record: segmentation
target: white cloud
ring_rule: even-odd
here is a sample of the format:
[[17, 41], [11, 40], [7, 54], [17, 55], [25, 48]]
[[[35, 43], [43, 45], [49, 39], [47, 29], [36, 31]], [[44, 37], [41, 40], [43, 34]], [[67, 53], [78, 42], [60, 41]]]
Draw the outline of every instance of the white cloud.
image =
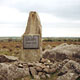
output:
[[74, 36], [79, 37], [80, 37], [80, 17], [79, 13], [80, 15], [80, 10], [79, 8], [80, 4], [80, 0], [38, 0], [40, 1], [36, 0], [1, 0], [0, 3], [0, 36], [21, 36], [24, 32], [25, 30], [28, 17], [28, 13], [30, 10], [34, 10], [38, 11], [41, 21], [42, 25], [43, 36], [54, 36], [52, 37], [58, 36], [56, 37], [64, 36], [68, 37], [69, 36], [76, 37]]
[[66, 20], [59, 18], [58, 17], [48, 13], [41, 13], [39, 14], [42, 22], [45, 23], [62, 23], [66, 22]]
[[23, 13], [19, 12], [16, 8], [11, 8], [4, 6], [0, 6], [0, 24], [1, 22], [4, 23], [25, 23], [26, 19], [27, 21], [28, 14], [27, 13]]
[[[0, 24], [0, 37], [1, 37], [5, 36], [3, 37], [8, 36], [6, 37], [11, 36], [9, 37], [14, 36], [20, 36], [20, 38], [23, 34], [25, 30], [24, 26], [26, 25], [23, 25], [19, 24], [21, 25], [17, 24]], [[23, 27], [22, 28], [22, 26], [23, 26]]]
[[64, 27], [57, 28], [53, 27], [55, 28], [43, 28], [43, 36], [45, 36], [48, 37], [46, 36], [51, 37], [80, 37], [80, 28], [62, 28]]
[[[52, 26], [54, 27], [45, 27], [47, 28], [43, 27], [42, 28], [42, 36], [45, 37], [80, 37], [80, 28], [68, 28], [60, 27], [56, 27]], [[10, 24], [0, 24], [0, 35], [1, 37], [5, 36], [3, 37], [8, 36], [17, 36], [21, 37], [23, 34], [25, 30], [26, 26], [25, 25], [21, 25], [15, 24], [16, 25]], [[22, 26], [24, 27], [19, 27]], [[47, 26], [46, 24], [45, 26]], [[15, 27], [14, 28], [14, 26], [15, 26]]]

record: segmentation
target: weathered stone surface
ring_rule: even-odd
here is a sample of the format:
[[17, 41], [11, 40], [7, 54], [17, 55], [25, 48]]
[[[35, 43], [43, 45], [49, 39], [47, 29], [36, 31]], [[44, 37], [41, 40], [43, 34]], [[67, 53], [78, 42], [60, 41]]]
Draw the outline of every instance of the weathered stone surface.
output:
[[[20, 79], [25, 80], [31, 80], [32, 77], [34, 80], [38, 80], [42, 79], [45, 80], [49, 78], [52, 79], [51, 77], [55, 75], [56, 73], [57, 78], [56, 76], [57, 80], [77, 80], [75, 79], [79, 78], [80, 74], [80, 64], [77, 62], [72, 60], [66, 59], [60, 62], [53, 62], [55, 63], [50, 62], [50, 59], [48, 62], [48, 59], [44, 59], [43, 62], [36, 62], [30, 63], [30, 62], [28, 63], [20, 61], [16, 61], [9, 63], [10, 62], [4, 63], [0, 63], [0, 79], [3, 80], [13, 80], [11, 79], [15, 80], [18, 79], [22, 80]], [[30, 75], [30, 79], [29, 77]]]
[[0, 55], [0, 63], [5, 62], [13, 62], [18, 60], [18, 58], [13, 56]]
[[13, 80], [25, 77], [31, 75], [29, 73], [29, 69], [23, 66], [24, 67], [18, 67], [18, 63], [16, 61], [16, 65], [15, 63], [11, 64], [7, 63], [0, 63], [0, 80]]
[[31, 11], [29, 15], [27, 26], [24, 34], [40, 34], [40, 38], [42, 35], [42, 30], [41, 32], [42, 28], [41, 30], [41, 24], [40, 19], [37, 13], [38, 12]]
[[71, 60], [65, 64], [63, 68], [66, 66], [68, 69], [69, 71], [69, 69], [73, 71], [78, 74], [80, 74], [80, 64], [75, 61]]
[[59, 80], [75, 80], [79, 77], [80, 71], [80, 64], [75, 61], [71, 60], [70, 59], [67, 63], [63, 64], [63, 66], [60, 70], [58, 76], [60, 76], [56, 79]]
[[62, 61], [66, 59], [71, 59], [76, 61], [80, 63], [80, 45], [72, 45], [74, 44], [69, 45], [64, 43], [65, 44], [62, 44], [52, 49], [48, 49], [43, 52], [43, 58], [46, 58], [51, 60], [54, 59], [56, 61]]
[[74, 74], [76, 73], [71, 73], [69, 72], [64, 75], [57, 78], [57, 80], [76, 80], [78, 76], [79, 75]]
[[[39, 36], [37, 37], [40, 37], [35, 39], [37, 40], [31, 40], [33, 41], [29, 40], [28, 41], [26, 44], [26, 41], [23, 40], [24, 45], [23, 46], [23, 51], [20, 58], [25, 61], [28, 62], [35, 62], [40, 60], [41, 55], [42, 56], [41, 52], [42, 54], [42, 40], [41, 42], [42, 38], [42, 32], [41, 27], [42, 29], [39, 17], [37, 13], [38, 12], [31, 11], [33, 12], [30, 12], [27, 25], [25, 32], [26, 33], [24, 33], [22, 38], [24, 39], [26, 36], [28, 40], [29, 37]], [[28, 42], [30, 44], [27, 44]], [[38, 39], [39, 39], [39, 40], [38, 41]], [[36, 41], [36, 42], [35, 43], [35, 41]]]

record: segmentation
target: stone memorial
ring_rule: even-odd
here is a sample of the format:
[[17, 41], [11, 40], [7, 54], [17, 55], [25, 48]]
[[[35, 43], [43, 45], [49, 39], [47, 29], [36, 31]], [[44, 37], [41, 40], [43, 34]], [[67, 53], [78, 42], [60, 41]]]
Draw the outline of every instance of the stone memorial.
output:
[[42, 29], [41, 31], [42, 28], [39, 17], [37, 13], [38, 12], [31, 11], [29, 15], [29, 16], [26, 29], [25, 32], [22, 37], [23, 46], [23, 50], [21, 51], [23, 51], [21, 55], [21, 59], [27, 62], [35, 62], [39, 60], [41, 56], [42, 50], [42, 41], [41, 43], [42, 35]]

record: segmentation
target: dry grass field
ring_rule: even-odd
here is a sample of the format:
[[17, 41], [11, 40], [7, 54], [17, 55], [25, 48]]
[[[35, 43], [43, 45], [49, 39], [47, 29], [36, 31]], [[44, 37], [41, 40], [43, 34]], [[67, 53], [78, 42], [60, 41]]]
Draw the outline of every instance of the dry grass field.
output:
[[65, 41], [61, 41], [49, 42], [51, 41], [48, 42], [44, 41], [43, 43], [42, 41], [43, 50], [46, 46], [50, 45], [51, 47], [55, 47], [63, 43], [71, 44], [80, 45], [80, 42], [75, 41], [77, 42], [66, 41], [64, 42]]
[[[22, 52], [21, 47], [22, 49], [22, 44], [21, 40], [16, 40], [10, 39], [12, 40], [8, 39], [6, 40], [1, 40], [0, 43], [0, 54], [10, 55], [15, 56], [20, 56], [18, 55]], [[73, 40], [75, 41], [69, 40], [65, 40], [65, 41], [61, 39], [59, 40], [52, 41], [48, 40], [43, 40], [42, 43], [42, 48], [44, 51], [47, 46], [51, 46], [52, 48], [57, 46], [63, 43], [73, 44], [80, 45], [80, 41], [78, 40]]]

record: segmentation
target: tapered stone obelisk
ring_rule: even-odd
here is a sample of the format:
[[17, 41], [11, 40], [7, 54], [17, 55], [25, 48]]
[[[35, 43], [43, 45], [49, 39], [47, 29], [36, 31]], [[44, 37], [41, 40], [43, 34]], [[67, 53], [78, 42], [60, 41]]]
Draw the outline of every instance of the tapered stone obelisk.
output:
[[38, 12], [31, 11], [29, 14], [29, 16], [26, 28], [25, 33], [23, 35], [23, 51], [22, 49], [23, 52], [21, 56], [21, 59], [27, 62], [34, 62], [39, 61], [40, 57], [41, 57], [42, 49], [42, 41], [41, 43], [42, 37], [42, 28], [39, 17], [37, 13]]

